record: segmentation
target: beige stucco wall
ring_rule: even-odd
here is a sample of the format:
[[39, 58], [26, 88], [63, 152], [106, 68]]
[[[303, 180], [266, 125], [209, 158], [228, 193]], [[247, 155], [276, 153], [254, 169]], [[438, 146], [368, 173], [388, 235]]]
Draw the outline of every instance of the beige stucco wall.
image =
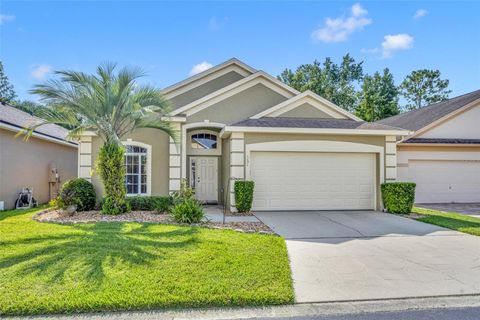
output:
[[0, 129], [0, 201], [5, 201], [5, 208], [9, 209], [13, 208], [19, 192], [25, 187], [32, 187], [34, 191], [34, 197], [41, 203], [47, 203], [50, 199], [49, 186], [49, 175], [50, 165], [55, 163], [62, 183], [77, 176], [77, 148], [62, 145], [33, 137], [27, 142], [23, 141], [22, 137], [15, 138], [15, 132]]
[[419, 138], [461, 138], [480, 139], [480, 104], [436, 126], [422, 134], [417, 137]]
[[[170, 145], [168, 135], [156, 129], [139, 129], [134, 132], [122, 138], [122, 142], [132, 138], [132, 141], [141, 142], [152, 146], [151, 183], [151, 195], [168, 195], [169, 191], [169, 149]], [[92, 142], [92, 165], [93, 171], [92, 180], [97, 192], [97, 198], [103, 197], [103, 185], [95, 169], [95, 162], [98, 157], [98, 153], [104, 142], [98, 137], [93, 137]]]
[[333, 118], [333, 117], [322, 111], [308, 104], [309, 103], [305, 103], [297, 107], [278, 116], [279, 117], [305, 118]]
[[197, 87], [193, 89], [174, 97], [170, 99], [173, 107], [177, 108], [185, 105], [192, 102], [213, 92], [218, 90], [239, 80], [245, 77], [234, 71], [232, 71], [223, 75]]
[[256, 85], [237, 94], [213, 105], [188, 117], [187, 122], [201, 122], [205, 120], [210, 120], [210, 122], [216, 122], [226, 124], [231, 124], [249, 118], [249, 117], [267, 109], [268, 108], [286, 100], [285, 97], [261, 84]]

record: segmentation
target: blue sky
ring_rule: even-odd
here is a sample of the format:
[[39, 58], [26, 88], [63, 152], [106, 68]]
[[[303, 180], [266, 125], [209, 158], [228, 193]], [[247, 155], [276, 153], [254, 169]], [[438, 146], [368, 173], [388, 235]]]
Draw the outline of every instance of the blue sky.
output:
[[473, 1], [461, 2], [405, 1], [399, 2], [349, 1], [255, 2], [249, 1], [235, 2], [85, 1], [4, 1], [0, 2], [0, 58], [20, 98], [36, 99], [27, 93], [34, 84], [49, 78], [53, 69], [73, 69], [91, 72], [102, 61], [114, 61], [122, 65], [134, 65], [142, 67], [149, 73], [144, 81], [160, 87], [164, 87], [188, 77], [195, 65], [197, 71], [211, 64], [215, 65], [235, 56], [256, 68], [277, 76], [284, 68], [294, 68], [300, 64], [331, 57], [338, 62], [344, 54], [349, 53], [359, 61], [364, 61], [364, 69], [368, 74], [389, 66], [398, 84], [412, 70], [423, 68], [440, 69], [443, 77], [449, 79], [453, 97], [480, 88], [480, 3]]

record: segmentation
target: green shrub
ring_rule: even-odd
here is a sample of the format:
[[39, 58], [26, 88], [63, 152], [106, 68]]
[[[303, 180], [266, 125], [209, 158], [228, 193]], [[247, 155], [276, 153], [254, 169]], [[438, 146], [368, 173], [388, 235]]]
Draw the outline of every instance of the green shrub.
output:
[[138, 211], [151, 211], [164, 212], [168, 211], [172, 201], [170, 197], [154, 196], [133, 196], [126, 198], [127, 202], [129, 205], [131, 210]]
[[237, 210], [242, 213], [246, 213], [250, 212], [252, 205], [253, 201], [254, 181], [248, 181], [238, 180], [234, 182], [234, 186], [235, 202]]
[[127, 212], [129, 209], [126, 199], [125, 177], [124, 152], [124, 147], [115, 143], [105, 143], [100, 150], [97, 162], [97, 169], [103, 182], [105, 190], [105, 198], [102, 205], [102, 213], [115, 215]]
[[64, 183], [62, 187], [56, 204], [60, 207], [67, 207], [75, 204], [77, 211], [86, 211], [94, 209], [96, 200], [96, 195], [94, 187], [90, 182], [84, 179], [80, 178], [74, 178]]
[[177, 222], [184, 223], [199, 223], [204, 218], [205, 214], [202, 206], [198, 202], [198, 201], [192, 198], [188, 198], [183, 200], [183, 201], [176, 204], [171, 208], [170, 212], [173, 217]]
[[394, 182], [392, 183], [384, 183], [381, 185], [382, 197], [383, 203], [386, 210], [391, 213], [400, 214], [409, 214], [411, 211], [414, 203], [415, 197], [415, 190], [416, 184], [407, 182]]
[[194, 197], [194, 190], [190, 187], [188, 186], [186, 181], [182, 179], [180, 187], [180, 190], [172, 192], [172, 196], [171, 194], [173, 204], [177, 204], [182, 203], [186, 200], [195, 198]]

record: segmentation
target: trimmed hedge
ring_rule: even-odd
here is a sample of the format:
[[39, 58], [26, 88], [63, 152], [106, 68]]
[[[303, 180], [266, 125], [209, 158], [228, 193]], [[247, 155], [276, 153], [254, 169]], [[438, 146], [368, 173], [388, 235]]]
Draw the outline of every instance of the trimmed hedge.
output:
[[76, 211], [86, 211], [94, 209], [96, 201], [96, 195], [94, 187], [92, 183], [84, 179], [80, 178], [76, 178], [66, 181], [61, 189], [57, 202], [57, 206], [64, 208], [72, 205], [76, 206]]
[[393, 182], [391, 183], [385, 183], [381, 184], [382, 198], [385, 209], [390, 213], [399, 214], [410, 214], [415, 200], [415, 192], [416, 184], [408, 182]]
[[172, 204], [172, 199], [167, 196], [133, 196], [126, 198], [128, 204], [131, 210], [136, 211], [155, 211], [160, 213], [167, 212], [169, 208]]
[[234, 183], [235, 202], [237, 210], [241, 213], [246, 213], [250, 212], [252, 205], [253, 201], [254, 181], [236, 180]]

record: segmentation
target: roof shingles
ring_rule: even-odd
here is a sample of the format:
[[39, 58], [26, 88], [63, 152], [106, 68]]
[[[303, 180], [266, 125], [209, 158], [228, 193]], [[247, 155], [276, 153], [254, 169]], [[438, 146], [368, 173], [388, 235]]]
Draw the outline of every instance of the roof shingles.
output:
[[[0, 123], [2, 123], [18, 128], [19, 130], [27, 128], [44, 120], [38, 118], [16, 108], [0, 102]], [[36, 129], [35, 133], [48, 137], [74, 144], [76, 144], [67, 138], [68, 130], [60, 126], [53, 124], [46, 124]]]

